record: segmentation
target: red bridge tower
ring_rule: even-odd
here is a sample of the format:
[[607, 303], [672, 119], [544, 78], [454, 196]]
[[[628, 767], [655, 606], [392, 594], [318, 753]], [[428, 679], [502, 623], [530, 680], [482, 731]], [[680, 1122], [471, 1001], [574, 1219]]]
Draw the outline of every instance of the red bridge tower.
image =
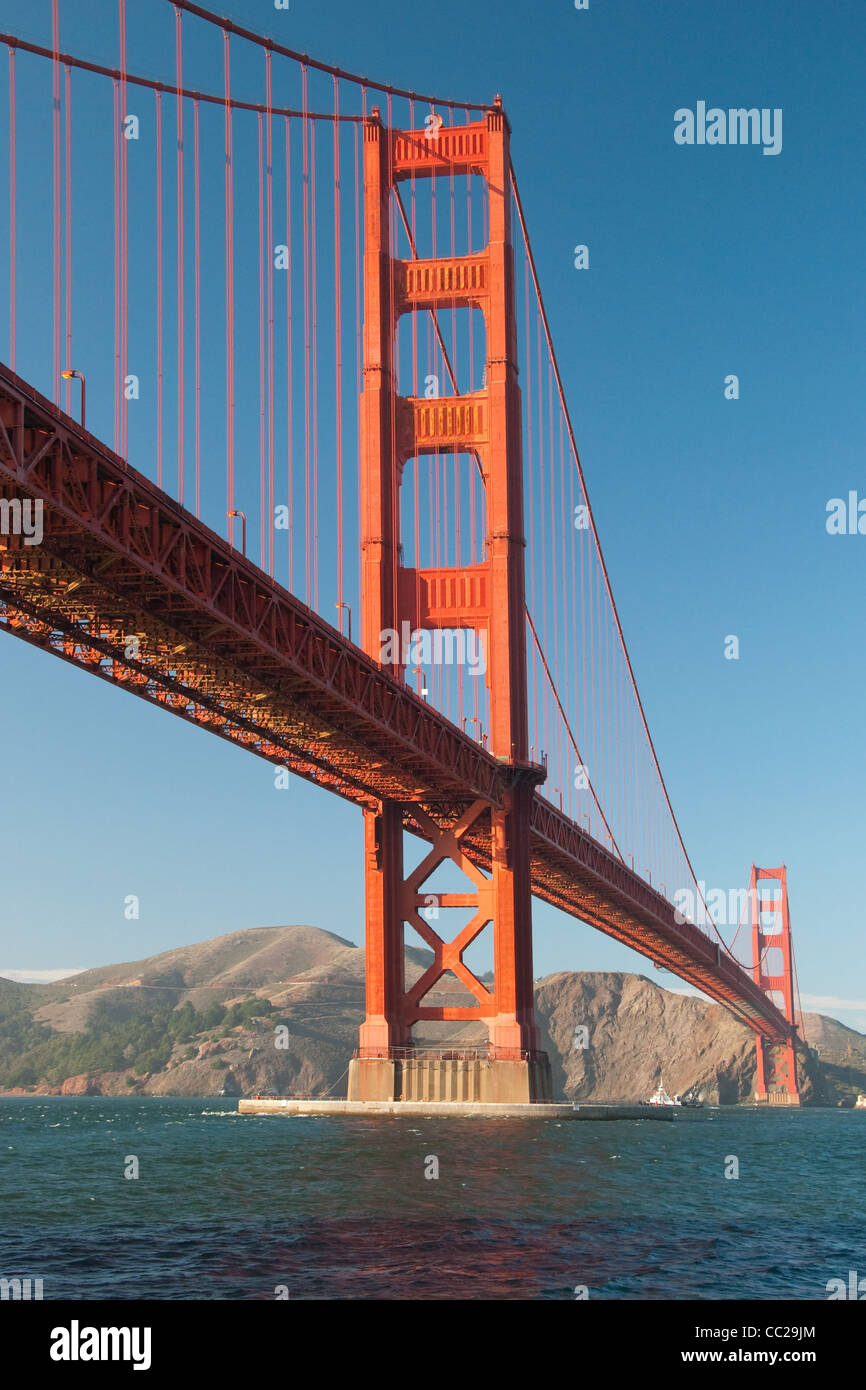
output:
[[[485, 640], [490, 708], [489, 751], [512, 772], [503, 805], [476, 802], [454, 808], [383, 801], [377, 812], [365, 812], [366, 1016], [349, 1079], [349, 1098], [528, 1102], [551, 1098], [550, 1068], [535, 1025], [531, 942], [530, 811], [534, 788], [544, 771], [529, 761], [524, 571], [522, 424], [516, 342], [508, 125], [499, 101], [482, 122], [423, 131], [386, 129], [376, 108], [364, 127], [365, 200], [363, 386], [361, 421], [362, 646], [380, 664], [387, 632], [472, 628]], [[484, 480], [487, 526], [484, 560], [476, 565], [433, 570], [405, 569], [400, 560], [400, 489], [404, 464], [414, 456], [435, 452], [475, 454]], [[484, 176], [489, 196], [489, 243], [483, 251], [462, 257], [398, 260], [389, 249], [390, 204], [401, 180], [433, 176]], [[463, 307], [482, 310], [488, 335], [485, 389], [433, 399], [400, 397], [396, 391], [395, 323], [402, 314]], [[411, 1026], [421, 1020], [485, 1021], [489, 1036], [487, 1056], [429, 1060], [412, 1055]], [[437, 894], [440, 908], [475, 908], [473, 918], [452, 941], [444, 941], [421, 915], [423, 883], [449, 859], [469, 878], [475, 892]], [[494, 933], [494, 984], [488, 989], [463, 962], [463, 953], [489, 923]], [[434, 953], [434, 962], [409, 991], [404, 980], [404, 922], [408, 922]], [[450, 970], [477, 999], [477, 1007], [433, 1007], [422, 1002], [429, 989]], [[416, 871], [403, 877], [403, 831], [407, 822], [424, 835], [432, 847]], [[488, 877], [471, 858], [471, 842], [487, 844], [493, 871]], [[396, 663], [387, 668], [400, 681], [405, 673]]]
[[[784, 1015], [791, 1026], [791, 1034], [787, 1043], [770, 1043], [759, 1032], [756, 1037], [757, 1067], [755, 1101], [796, 1105], [800, 1104], [796, 1064], [796, 1016], [795, 1012], [793, 955], [785, 865], [774, 869], [759, 868], [752, 865], [750, 885], [754, 973], [755, 981], [767, 992], [782, 992]], [[767, 952], [774, 948], [781, 951], [781, 974], [772, 974], [766, 968]], [[759, 884], [765, 881], [777, 882], [780, 887], [779, 896], [773, 899], [760, 897]], [[763, 926], [763, 918], [768, 915], [774, 920], [771, 927]]]

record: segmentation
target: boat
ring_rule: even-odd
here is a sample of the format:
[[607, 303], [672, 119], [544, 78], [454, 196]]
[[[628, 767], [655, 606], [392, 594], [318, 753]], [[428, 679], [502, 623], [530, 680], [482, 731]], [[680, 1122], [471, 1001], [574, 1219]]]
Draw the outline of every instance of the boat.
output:
[[671, 1098], [664, 1089], [663, 1080], [660, 1078], [658, 1087], [647, 1103], [651, 1105], [670, 1107], [681, 1107], [682, 1103], [678, 1094]]

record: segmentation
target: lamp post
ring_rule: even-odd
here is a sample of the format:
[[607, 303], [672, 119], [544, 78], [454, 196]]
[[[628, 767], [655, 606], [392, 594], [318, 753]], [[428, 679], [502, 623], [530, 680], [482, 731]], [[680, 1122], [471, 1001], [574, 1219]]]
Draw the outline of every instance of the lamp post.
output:
[[240, 517], [242, 522], [242, 553], [246, 557], [246, 517], [244, 512], [239, 510], [230, 510], [227, 514], [228, 518]]
[[80, 422], [83, 429], [85, 426], [85, 400], [86, 384], [84, 374], [75, 369], [66, 369], [61, 371], [61, 377], [66, 380], [76, 379], [80, 380], [81, 386], [81, 409]]
[[[348, 615], [348, 641], [352, 642], [352, 618], [350, 605], [344, 602], [339, 602], [335, 605], [338, 610], [345, 609]], [[340, 614], [339, 620], [339, 629], [342, 634], [342, 614]]]

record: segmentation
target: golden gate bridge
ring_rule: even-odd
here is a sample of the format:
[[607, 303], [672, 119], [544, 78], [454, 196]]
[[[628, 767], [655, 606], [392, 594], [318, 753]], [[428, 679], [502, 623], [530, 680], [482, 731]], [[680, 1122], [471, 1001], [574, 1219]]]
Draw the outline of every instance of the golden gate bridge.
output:
[[[482, 1022], [487, 1028], [488, 1099], [548, 1100], [551, 1075], [534, 1020], [531, 921], [533, 895], [617, 939], [722, 1003], [757, 1034], [757, 1097], [796, 1101], [797, 994], [785, 869], [751, 869], [749, 941], [724, 943], [694, 875], [649, 731], [588, 497], [512, 159], [505, 107], [418, 95], [342, 71], [180, 0], [157, 0], [148, 13], [168, 69], [159, 81], [136, 70], [134, 26], [118, 0], [116, 67], [64, 50], [61, 0], [50, 0], [51, 43], [43, 46], [6, 33], [8, 138], [0, 141], [5, 199], [7, 360], [0, 369], [0, 628], [356, 804], [364, 814], [367, 1007], [349, 1087], [356, 1099], [399, 1098], [418, 1024]], [[431, 967], [407, 990], [402, 962], [407, 927], [434, 953]], [[480, 980], [463, 956], [485, 930], [493, 934], [493, 980]], [[449, 971], [469, 993], [463, 1006], [424, 1002]], [[407, 831], [429, 847], [414, 871], [403, 865]], [[444, 866], [463, 875], [463, 893], [433, 888]], [[683, 889], [695, 894], [693, 920], [673, 907]]]

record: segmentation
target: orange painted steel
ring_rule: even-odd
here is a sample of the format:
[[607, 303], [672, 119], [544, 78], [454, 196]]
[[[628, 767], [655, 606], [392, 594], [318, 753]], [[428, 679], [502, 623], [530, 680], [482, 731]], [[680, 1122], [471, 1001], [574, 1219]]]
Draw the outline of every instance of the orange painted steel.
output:
[[[759, 1035], [756, 1040], [757, 1062], [756, 1099], [764, 1101], [780, 1095], [795, 1101], [799, 1099], [796, 1063], [796, 1024], [794, 986], [793, 952], [785, 864], [775, 869], [762, 868], [752, 865], [749, 897], [752, 914], [753, 973], [755, 981], [766, 992], [781, 992], [783, 999], [783, 1011], [790, 1025], [790, 1037], [784, 1042], [767, 1040]], [[780, 949], [782, 957], [782, 974], [772, 974], [765, 968], [769, 949]], [[760, 898], [760, 885], [764, 881], [779, 882], [781, 895], [776, 899]], [[777, 925], [771, 931], [762, 925], [763, 914], [772, 914]]]
[[[538, 1049], [532, 978], [530, 829], [534, 786], [544, 774], [528, 763], [528, 705], [525, 622], [522, 446], [511, 228], [509, 132], [504, 112], [497, 106], [475, 125], [431, 132], [387, 130], [375, 108], [364, 129], [365, 249], [362, 427], [360, 476], [362, 531], [362, 646], [371, 658], [381, 661], [387, 634], [408, 629], [474, 627], [486, 642], [490, 709], [489, 748], [508, 782], [501, 804], [480, 800], [435, 823], [419, 806], [414, 812], [433, 848], [418, 869], [404, 881], [402, 866], [402, 817], [392, 805], [366, 814], [367, 1017], [361, 1029], [360, 1056], [381, 1056], [410, 1042], [412, 1025], [421, 1020], [485, 1020], [495, 1055], [510, 1056]], [[402, 567], [399, 496], [404, 465], [414, 455], [471, 450], [477, 456], [487, 497], [485, 560], [468, 568], [417, 570]], [[463, 258], [400, 262], [389, 253], [389, 219], [392, 194], [401, 179], [442, 173], [482, 175], [487, 185], [489, 239], [486, 251]], [[399, 397], [395, 377], [395, 326], [401, 315], [445, 307], [479, 308], [485, 317], [489, 353], [485, 389], [433, 400]], [[431, 895], [442, 908], [473, 906], [475, 915], [452, 942], [445, 942], [418, 913], [419, 889], [446, 860], [458, 866], [474, 886], [474, 894]], [[434, 952], [434, 964], [407, 992], [402, 975], [404, 925], [408, 921]], [[491, 923], [495, 961], [493, 989], [488, 991], [463, 961], [463, 951]], [[423, 1004], [426, 993], [449, 969], [471, 991], [478, 1005], [456, 1009]], [[462, 841], [481, 822], [491, 851], [488, 875], [466, 854]], [[389, 673], [402, 681], [404, 669], [394, 664]]]

